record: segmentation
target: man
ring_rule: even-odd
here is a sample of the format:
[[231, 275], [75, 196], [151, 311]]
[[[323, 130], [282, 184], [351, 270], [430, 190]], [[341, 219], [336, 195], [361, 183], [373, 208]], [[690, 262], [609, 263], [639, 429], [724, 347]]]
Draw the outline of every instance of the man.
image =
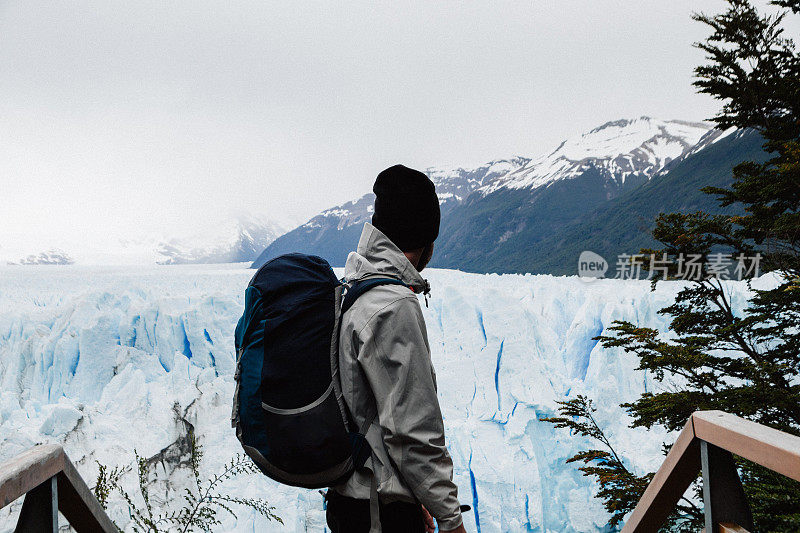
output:
[[[391, 278], [401, 281], [405, 285], [380, 285], [363, 294], [342, 317], [340, 337], [340, 370], [344, 399], [357, 427], [362, 427], [371, 415], [377, 413], [366, 434], [373, 456], [344, 483], [328, 491], [327, 520], [332, 533], [357, 533], [370, 531], [370, 508], [380, 507], [380, 524], [384, 533], [433, 533], [435, 517], [441, 533], [464, 533], [456, 486], [452, 481], [453, 465], [445, 445], [443, 421], [437, 397], [435, 375], [431, 360], [425, 325], [417, 295], [427, 293], [430, 287], [420, 274], [432, 256], [434, 242], [439, 233], [440, 211], [434, 185], [425, 174], [397, 164], [379, 174], [373, 188], [376, 196], [372, 224], [365, 224], [356, 252], [351, 252], [344, 268], [347, 283], [374, 278]], [[374, 490], [380, 503], [374, 504]]]

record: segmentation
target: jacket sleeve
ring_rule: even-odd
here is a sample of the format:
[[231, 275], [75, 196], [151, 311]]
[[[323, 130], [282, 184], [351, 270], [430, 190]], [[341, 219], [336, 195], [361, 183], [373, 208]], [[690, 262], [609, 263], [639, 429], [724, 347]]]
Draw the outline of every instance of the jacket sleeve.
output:
[[445, 445], [444, 428], [421, 309], [416, 297], [411, 296], [394, 301], [372, 316], [358, 335], [364, 349], [360, 350], [358, 359], [372, 390], [377, 406], [377, 420], [383, 431], [383, 438], [388, 454], [401, 474], [404, 482], [437, 521], [440, 529], [449, 530], [458, 527], [462, 521], [456, 486], [452, 481], [453, 463]]

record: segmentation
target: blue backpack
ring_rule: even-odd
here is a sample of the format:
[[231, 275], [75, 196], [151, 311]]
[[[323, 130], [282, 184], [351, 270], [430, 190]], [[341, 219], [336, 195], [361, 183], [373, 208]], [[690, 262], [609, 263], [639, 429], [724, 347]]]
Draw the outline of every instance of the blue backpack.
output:
[[338, 365], [338, 341], [341, 315], [366, 291], [378, 285], [393, 284], [406, 285], [397, 279], [374, 278], [352, 284], [346, 289], [325, 260], [319, 257], [301, 254], [287, 254], [269, 261], [256, 272], [245, 292], [245, 310], [234, 331], [237, 358], [232, 424], [244, 450], [264, 474], [283, 484], [308, 488], [324, 488], [342, 483], [370, 457], [371, 451], [364, 436], [375, 415], [369, 416], [363, 427], [355, 428], [342, 398]]

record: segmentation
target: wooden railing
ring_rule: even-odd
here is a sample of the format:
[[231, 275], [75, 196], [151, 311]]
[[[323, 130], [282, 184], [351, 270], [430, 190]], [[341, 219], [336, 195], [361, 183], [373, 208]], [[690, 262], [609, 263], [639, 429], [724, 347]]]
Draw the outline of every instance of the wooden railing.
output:
[[118, 531], [60, 446], [54, 445], [39, 445], [28, 450], [0, 465], [0, 509], [24, 495], [25, 497], [17, 522], [15, 533], [58, 533], [58, 511], [62, 514], [77, 533], [114, 533]]
[[698, 411], [691, 416], [623, 528], [622, 533], [650, 533], [658, 530], [690, 485], [697, 477], [698, 472], [702, 472], [705, 533], [745, 533], [753, 530], [752, 516], [733, 459], [734, 454], [800, 482], [800, 438], [721, 411]]

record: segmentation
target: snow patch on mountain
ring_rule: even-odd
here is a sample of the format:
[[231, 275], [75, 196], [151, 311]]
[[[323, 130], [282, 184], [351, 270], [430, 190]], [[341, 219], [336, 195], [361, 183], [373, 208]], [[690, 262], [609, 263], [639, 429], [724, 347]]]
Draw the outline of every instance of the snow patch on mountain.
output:
[[459, 168], [445, 169], [429, 168], [424, 171], [435, 184], [441, 203], [452, 200], [459, 202], [463, 201], [469, 194], [483, 187], [497, 179], [526, 165], [531, 160], [518, 156], [510, 159], [496, 160], [474, 168]]
[[607, 123], [580, 136], [566, 141], [552, 155], [558, 155], [574, 161], [591, 158], [596, 159], [612, 159], [620, 155], [643, 150], [652, 156], [651, 160], [655, 165], [666, 159], [677, 157], [687, 145], [695, 145], [701, 136], [710, 129], [709, 125], [701, 123], [693, 123], [681, 121], [663, 121], [647, 117], [631, 120], [619, 120]]
[[683, 154], [681, 158], [677, 159], [673, 162], [681, 160], [693, 155], [718, 142], [730, 136], [742, 135], [746, 131], [736, 127], [732, 127], [725, 130], [713, 129], [704, 134], [695, 146]]

